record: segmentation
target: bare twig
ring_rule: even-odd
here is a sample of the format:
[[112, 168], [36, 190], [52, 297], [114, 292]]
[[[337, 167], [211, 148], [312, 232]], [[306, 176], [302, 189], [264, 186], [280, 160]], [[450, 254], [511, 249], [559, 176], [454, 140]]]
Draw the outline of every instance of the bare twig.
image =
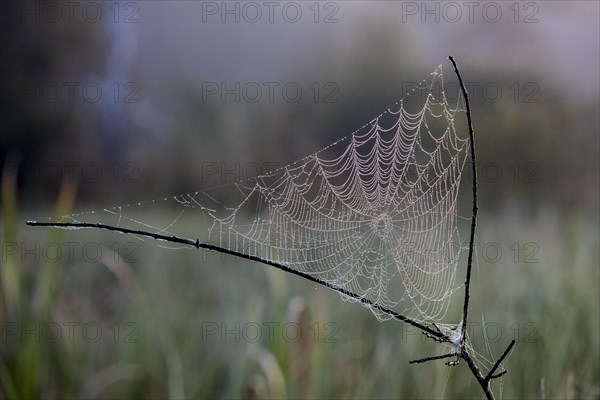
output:
[[409, 361], [409, 364], [413, 364], [422, 363], [435, 360], [442, 359], [446, 358], [457, 357], [458, 353], [450, 353], [446, 354], [437, 356], [433, 356], [415, 360]]
[[411, 325], [425, 332], [443, 342], [449, 342], [449, 338], [441, 332], [433, 329], [395, 311], [380, 305], [369, 299], [320, 279], [301, 271], [299, 271], [278, 263], [255, 256], [249, 255], [214, 245], [201, 242], [198, 240], [171, 235], [166, 235], [114, 226], [98, 223], [74, 222], [48, 222], [26, 221], [27, 225], [34, 226], [41, 226], [57, 228], [89, 228], [100, 229], [134, 235], [150, 237], [154, 239], [217, 251], [223, 253], [232, 255], [252, 261], [257, 261], [274, 267], [281, 270], [301, 277], [329, 288], [337, 292], [361, 302], [381, 311], [396, 319]]
[[489, 372], [485, 379], [487, 383], [488, 382], [501, 376], [504, 375], [507, 371], [505, 370], [500, 373], [496, 375], [494, 375], [494, 373], [504, 359], [509, 353], [515, 344], [515, 340], [512, 340], [511, 342], [499, 359], [496, 362]]
[[477, 219], [478, 204], [477, 201], [477, 177], [474, 135], [470, 105], [468, 93], [465, 87], [461, 74], [453, 57], [448, 56], [453, 65], [461, 87], [465, 103], [469, 134], [472, 166], [472, 195], [473, 199], [472, 208], [471, 228], [465, 285], [465, 294], [463, 308], [462, 330], [461, 335], [462, 341], [461, 345], [460, 358], [464, 359], [481, 386], [487, 398], [493, 400], [494, 396], [490, 386], [490, 381], [503, 375], [508, 371], [505, 370], [499, 374], [493, 375], [500, 364], [508, 354], [516, 342], [513, 340], [485, 377], [480, 370], [467, 350], [465, 332], [467, 324], [468, 310], [470, 294], [470, 285], [472, 265], [474, 249], [474, 242]]
[[470, 144], [470, 148], [472, 168], [472, 210], [471, 227], [468, 258], [467, 263], [467, 269], [465, 283], [465, 294], [463, 308], [463, 316], [461, 337], [464, 338], [466, 329], [470, 294], [470, 284], [474, 246], [474, 242], [477, 219], [478, 206], [477, 197], [477, 180], [476, 159], [474, 135], [470, 105], [468, 94], [454, 58], [450, 55], [449, 58], [453, 65], [460, 84], [465, 101], [466, 113], [468, 125]]

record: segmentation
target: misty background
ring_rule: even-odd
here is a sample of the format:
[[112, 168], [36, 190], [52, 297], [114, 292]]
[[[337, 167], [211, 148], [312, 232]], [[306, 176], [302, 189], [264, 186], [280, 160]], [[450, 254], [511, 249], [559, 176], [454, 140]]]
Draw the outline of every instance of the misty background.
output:
[[[471, 99], [478, 163], [480, 211], [470, 316], [479, 327], [492, 323], [495, 330], [470, 336], [476, 349], [492, 361], [514, 337], [518, 345], [505, 362], [509, 372], [493, 390], [507, 398], [600, 398], [599, 227], [600, 4], [594, 1], [484, 2], [339, 1], [257, 2], [142, 1], [57, 2], [4, 0], [0, 4], [0, 166], [2, 170], [0, 303], [0, 398], [481, 398], [481, 390], [463, 365], [451, 369], [438, 362], [409, 367], [408, 361], [444, 350], [403, 324], [377, 321], [365, 307], [343, 302], [330, 290], [254, 262], [206, 251], [167, 250], [158, 242], [96, 230], [66, 231], [25, 226], [25, 221], [177, 195], [256, 176], [310, 154], [351, 133], [396, 102], [443, 63], [445, 76], [455, 80], [447, 55], [456, 58]], [[205, 327], [291, 322], [316, 335], [296, 341], [262, 335], [257, 341], [224, 339], [217, 334], [205, 340]], [[157, 206], [141, 216], [146, 223], [166, 226], [177, 217], [176, 210]], [[102, 327], [102, 336], [93, 342], [78, 330], [71, 342], [64, 323]], [[459, 216], [470, 218], [470, 173], [466, 168]], [[46, 327], [60, 330], [59, 340], [46, 337]], [[94, 258], [81, 251], [86, 245], [103, 253]], [[198, 228], [194, 219], [181, 219], [191, 233]]]
[[[318, 9], [303, 2], [297, 23], [285, 21], [296, 19], [296, 7], [269, 9], [260, 3], [250, 6], [232, 1], [229, 15], [220, 3], [172, 2], [117, 3], [101, 7], [102, 17], [91, 23], [91, 9], [75, 8], [71, 19], [64, 6], [57, 22], [51, 22], [52, 10], [32, 1], [24, 4], [40, 14], [28, 14], [21, 4], [16, 11], [3, 4], [5, 17], [20, 11], [20, 17], [7, 17], [2, 26], [2, 136], [0, 162], [18, 171], [19, 192], [31, 207], [43, 207], [56, 196], [63, 179], [76, 181], [79, 203], [109, 204], [189, 191], [267, 171], [269, 165], [285, 165], [355, 130], [405, 94], [407, 88], [424, 78], [451, 53], [459, 62], [472, 95], [481, 174], [487, 174], [494, 185], [481, 187], [484, 204], [489, 208], [517, 201], [523, 207], [536, 208], [547, 203], [572, 212], [576, 210], [597, 211], [598, 177], [598, 41], [597, 4], [586, 2], [549, 2], [517, 9], [504, 3], [500, 20], [491, 24], [496, 8], [460, 8], [460, 19], [455, 8], [438, 5], [438, 12], [425, 14], [418, 2], [362, 2], [322, 3]], [[524, 182], [523, 174], [537, 182]]]

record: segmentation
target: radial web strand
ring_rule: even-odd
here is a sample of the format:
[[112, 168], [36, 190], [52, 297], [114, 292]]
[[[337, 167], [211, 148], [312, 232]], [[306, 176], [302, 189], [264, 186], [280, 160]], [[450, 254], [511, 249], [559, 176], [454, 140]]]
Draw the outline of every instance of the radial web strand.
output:
[[[62, 217], [60, 222], [96, 222], [166, 235], [177, 235], [281, 264], [353, 293], [417, 321], [443, 323], [452, 297], [463, 285], [456, 280], [457, 267], [463, 247], [459, 238], [457, 204], [462, 174], [469, 150], [468, 136], [455, 126], [455, 120], [464, 120], [465, 114], [462, 97], [449, 102], [445, 90], [441, 64], [433, 73], [393, 106], [354, 132], [309, 156], [257, 177], [209, 189], [157, 200], [114, 207], [91, 213], [80, 213]], [[152, 219], [152, 215], [174, 211], [174, 217], [164, 224]], [[391, 315], [369, 306], [378, 319], [388, 319]], [[346, 300], [356, 300], [343, 295]]]

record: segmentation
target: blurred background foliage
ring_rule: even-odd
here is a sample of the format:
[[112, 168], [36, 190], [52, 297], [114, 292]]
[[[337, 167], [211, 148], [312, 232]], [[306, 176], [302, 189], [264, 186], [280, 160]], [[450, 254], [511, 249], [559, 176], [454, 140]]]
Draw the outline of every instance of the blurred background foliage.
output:
[[[192, 25], [187, 31], [195, 33], [202, 47], [194, 48], [193, 36], [184, 44], [176, 33], [165, 33], [158, 48], [147, 49], [147, 26], [165, 6], [160, 1], [154, 8], [144, 3], [135, 14], [138, 24], [90, 23], [75, 17], [73, 23], [58, 24], [7, 19], [2, 27], [2, 137], [0, 155], [3, 166], [8, 159], [18, 172], [18, 188], [34, 207], [56, 195], [61, 182], [73, 171], [78, 184], [78, 203], [104, 198], [131, 199], [138, 191], [143, 199], [155, 194], [178, 193], [207, 185], [203, 163], [269, 163], [285, 164], [315, 150], [357, 128], [404, 95], [408, 87], [422, 79], [454, 49], [425, 58], [422, 32], [398, 21], [399, 15], [387, 15], [375, 7], [367, 17], [356, 18], [349, 6], [339, 11], [339, 22], [325, 27], [316, 24], [316, 31], [330, 34], [303, 54], [274, 42], [272, 55], [255, 54], [269, 47], [252, 45], [250, 38], [232, 43], [230, 37], [261, 28], [251, 39], [280, 31], [294, 45], [310, 25], [288, 27], [281, 24], [223, 24], [219, 22]], [[580, 205], [594, 213], [598, 159], [598, 96], [578, 95], [582, 82], [569, 82], [566, 74], [561, 77], [561, 61], [551, 66], [554, 76], [524, 61], [521, 68], [476, 56], [455, 44], [455, 55], [463, 64], [473, 100], [481, 172], [490, 162], [501, 166], [503, 175], [489, 190], [481, 188], [487, 208], [506, 204], [516, 197], [532, 208], [549, 203], [568, 210]], [[234, 83], [256, 82], [264, 88], [262, 99], [254, 104], [245, 96], [211, 96], [202, 92], [208, 82], [233, 88]], [[155, 63], [161, 56], [162, 43], [171, 40], [174, 48], [187, 50], [181, 61], [189, 64], [185, 70], [170, 59]], [[523, 171], [539, 178], [538, 190], [531, 190], [514, 171], [528, 162], [535, 163], [538, 171]], [[299, 82], [304, 94], [298, 103], [286, 102], [280, 88], [288, 82]], [[82, 94], [84, 84], [100, 84], [103, 96], [98, 102], [86, 101]], [[527, 26], [506, 24], [505, 29], [525, 29], [522, 37], [534, 36], [541, 22]], [[102, 176], [96, 183], [91, 170], [88, 177], [82, 169], [92, 163], [100, 165]], [[278, 82], [273, 102], [268, 102], [265, 81]], [[277, 69], [285, 54], [305, 61]], [[203, 33], [229, 31], [228, 37], [203, 39]], [[180, 4], [168, 14], [182, 18], [188, 8]], [[58, 101], [46, 100], [54, 94], [54, 83], [62, 88]], [[192, 21], [202, 17], [199, 5], [191, 9]], [[230, 55], [246, 47], [248, 60]], [[319, 82], [319, 102], [309, 86]], [[520, 44], [514, 43], [514, 59], [521, 55]], [[589, 64], [598, 59], [590, 48]], [[75, 82], [71, 101], [68, 83]], [[597, 77], [589, 76], [589, 84], [597, 83]], [[485, 30], [486, 26], [474, 26], [472, 31]], [[124, 181], [135, 177], [136, 185]], [[227, 64], [236, 59], [236, 69]], [[324, 88], [325, 83], [333, 83], [337, 86]], [[430, 33], [434, 41], [441, 39]]]
[[[188, 192], [249, 176], [300, 158], [355, 130], [405, 94], [409, 83], [419, 82], [451, 53], [457, 58], [471, 92], [479, 163], [481, 220], [478, 240], [499, 243], [505, 254], [498, 262], [479, 261], [479, 289], [473, 315], [483, 315], [522, 339], [507, 364], [510, 371], [500, 389], [505, 397], [600, 397], [598, 180], [599, 168], [598, 4], [593, 2], [539, 2], [538, 23], [524, 25], [505, 18], [499, 23], [422, 23], [418, 18], [403, 22], [400, 3], [338, 2], [337, 24], [314, 23], [308, 17], [299, 23], [221, 23], [218, 17], [203, 23], [201, 2], [102, 3], [105, 18], [94, 24], [81, 18], [55, 23], [12, 14], [13, 2], [2, 2], [1, 38], [0, 161], [2, 168], [2, 245], [0, 394], [10, 398], [131, 397], [272, 398], [337, 397], [350, 398], [481, 397], [466, 369], [449, 369], [436, 363], [410, 368], [406, 361], [430, 353], [433, 346], [397, 323], [378, 323], [368, 311], [321, 288], [247, 262], [196, 251], [170, 251], [142, 242], [99, 232], [68, 232], [27, 228], [24, 220]], [[293, 343], [278, 335], [270, 341], [203, 340], [203, 329], [213, 323], [296, 322], [308, 332], [317, 325], [320, 338], [305, 336]], [[300, 102], [287, 102], [276, 89], [274, 101], [221, 101], [219, 95], [207, 97], [206, 83], [237, 82], [298, 82], [304, 91]], [[58, 323], [66, 336], [65, 322], [99, 323], [104, 334], [97, 342], [61, 339], [54, 343], [12, 333], [10, 329]], [[104, 258], [91, 263], [80, 255], [52, 262], [43, 253], [46, 243], [100, 243]], [[537, 244], [536, 263], [528, 263], [508, 247], [531, 242]], [[104, 93], [98, 102], [85, 101], [80, 89], [89, 82], [100, 85]], [[42, 92], [56, 84], [63, 89], [58, 101], [47, 101]], [[324, 326], [331, 321], [336, 330], [335, 342], [324, 341]], [[518, 332], [528, 323], [534, 323], [536, 340], [523, 340], [532, 332]], [[511, 338], [507, 333], [492, 346], [496, 355]], [[64, 84], [77, 83], [72, 102]], [[44, 2], [29, 1], [27, 8], [42, 10]], [[137, 22], [126, 24], [124, 16], [134, 10]], [[116, 23], [109, 4], [121, 10]], [[500, 87], [503, 95], [496, 100], [492, 87]], [[165, 209], [157, 220], [173, 218]], [[310, 87], [317, 82], [318, 101]]]

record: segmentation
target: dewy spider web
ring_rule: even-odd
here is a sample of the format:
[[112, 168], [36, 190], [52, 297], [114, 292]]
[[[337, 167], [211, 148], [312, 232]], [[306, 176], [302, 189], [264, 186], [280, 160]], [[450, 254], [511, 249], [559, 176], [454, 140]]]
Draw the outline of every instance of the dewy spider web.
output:
[[[71, 229], [90, 228], [103, 229], [216, 251], [263, 263], [331, 288], [348, 300], [358, 301], [370, 308], [379, 319], [395, 318], [415, 327], [434, 340], [451, 347], [449, 353], [412, 360], [411, 364], [453, 358], [447, 365], [456, 365], [463, 359], [489, 400], [494, 398], [490, 383], [506, 375], [507, 370], [500, 367], [515, 345], [514, 339], [494, 363], [471, 347], [467, 327], [477, 210], [476, 160], [472, 119], [467, 91], [454, 59], [450, 55], [461, 93], [453, 107], [446, 94], [441, 65], [426, 79], [393, 106], [351, 134], [300, 160], [256, 178], [173, 197], [66, 216], [51, 222], [27, 221], [28, 225]], [[470, 152], [472, 179], [472, 209], [465, 283], [456, 285], [457, 266], [463, 248], [459, 239], [457, 203], [462, 173], [467, 157]], [[458, 324], [442, 323], [449, 309], [451, 298], [462, 286], [464, 290], [462, 317]], [[177, 216], [165, 225], [150, 225], [148, 216], [167, 211], [169, 207], [177, 209]], [[466, 119], [469, 137], [461, 138], [455, 125]], [[477, 364], [485, 365], [489, 371], [485, 374]]]
[[[442, 65], [393, 106], [351, 134], [302, 159], [255, 178], [165, 199], [108, 208], [102, 212], [74, 214], [62, 217], [59, 222], [97, 222], [130, 229], [142, 229], [156, 234], [186, 236], [224, 249], [281, 264], [358, 295], [380, 320], [392, 318], [389, 314], [371, 304], [378, 304], [421, 323], [441, 323], [448, 310], [451, 296], [463, 285], [456, 282], [457, 265], [463, 248], [458, 237], [457, 216], [457, 200], [463, 168], [469, 151], [468, 136], [460, 138], [455, 127], [455, 117], [465, 118], [461, 99], [451, 106], [444, 91]], [[176, 207], [177, 217], [164, 226], [150, 225], [149, 219], [153, 209], [162, 205], [166, 208]], [[347, 301], [357, 299], [341, 294]]]

